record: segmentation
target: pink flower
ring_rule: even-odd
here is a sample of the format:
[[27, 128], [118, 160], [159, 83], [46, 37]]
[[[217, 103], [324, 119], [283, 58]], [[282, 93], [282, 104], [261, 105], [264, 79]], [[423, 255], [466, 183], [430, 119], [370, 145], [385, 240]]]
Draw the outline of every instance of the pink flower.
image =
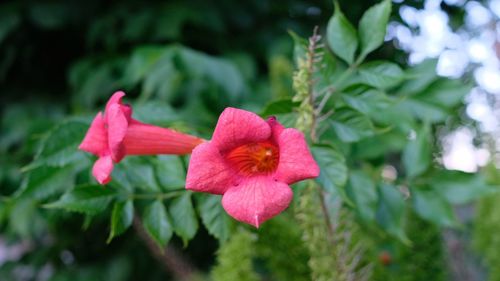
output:
[[114, 163], [118, 163], [127, 155], [179, 154], [190, 154], [194, 147], [204, 141], [202, 139], [189, 135], [177, 132], [173, 130], [142, 123], [132, 118], [132, 108], [128, 105], [122, 104], [121, 100], [125, 93], [120, 91], [113, 94], [107, 103], [105, 110], [104, 115], [99, 112], [93, 121], [84, 139], [78, 149], [94, 154], [100, 158], [95, 162], [92, 170], [92, 174], [100, 184], [105, 184], [110, 181]]
[[269, 118], [267, 122], [254, 113], [234, 108], [227, 108], [220, 116], [211, 141], [200, 144], [193, 150], [189, 165], [186, 182], [186, 188], [190, 190], [215, 194], [223, 194], [222, 204], [227, 213], [238, 220], [258, 227], [263, 222], [275, 216], [285, 210], [291, 202], [293, 195], [289, 185], [301, 180], [318, 177], [320, 170], [309, 150], [303, 134], [298, 130], [291, 128], [285, 128], [273, 117]]

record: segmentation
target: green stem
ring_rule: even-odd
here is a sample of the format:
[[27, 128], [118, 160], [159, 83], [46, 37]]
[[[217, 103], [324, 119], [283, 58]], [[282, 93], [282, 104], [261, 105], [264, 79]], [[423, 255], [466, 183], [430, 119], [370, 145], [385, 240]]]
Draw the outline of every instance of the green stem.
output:
[[152, 193], [132, 194], [128, 194], [128, 198], [130, 199], [137, 200], [135, 199], [155, 200], [153, 199], [164, 200], [170, 198], [179, 196], [186, 192], [186, 189], [182, 188], [183, 189], [179, 189], [168, 192], [162, 193]]

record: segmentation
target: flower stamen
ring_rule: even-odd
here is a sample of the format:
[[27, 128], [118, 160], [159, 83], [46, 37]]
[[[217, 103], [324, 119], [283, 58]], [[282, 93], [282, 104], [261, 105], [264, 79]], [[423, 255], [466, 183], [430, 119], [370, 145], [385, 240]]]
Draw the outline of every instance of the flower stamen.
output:
[[227, 160], [241, 175], [248, 176], [260, 174], [268, 174], [275, 171], [279, 162], [279, 150], [277, 146], [269, 142], [261, 142], [259, 143], [251, 143], [240, 146], [230, 151], [225, 157]]

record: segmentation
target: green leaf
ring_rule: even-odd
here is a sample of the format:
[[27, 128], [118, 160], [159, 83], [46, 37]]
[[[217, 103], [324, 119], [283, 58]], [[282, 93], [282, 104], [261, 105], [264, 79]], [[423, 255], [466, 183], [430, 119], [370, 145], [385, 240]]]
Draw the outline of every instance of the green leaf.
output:
[[177, 70], [173, 64], [170, 58], [162, 58], [161, 63], [157, 63], [146, 76], [142, 85], [141, 96], [141, 100], [147, 100], [153, 95], [163, 100], [168, 102], [172, 102], [178, 94], [178, 91], [181, 87], [182, 79], [184, 74]]
[[50, 196], [63, 190], [72, 188], [74, 184], [75, 174], [75, 166], [69, 166], [61, 168], [42, 166], [29, 171], [29, 173], [19, 192], [18, 196], [21, 197], [39, 199], [43, 200]]
[[159, 126], [169, 126], [180, 119], [178, 115], [175, 111], [170, 104], [156, 100], [137, 104], [133, 106], [134, 117], [142, 122], [152, 124]]
[[42, 145], [40, 150], [35, 157], [35, 160], [28, 166], [24, 169], [30, 169], [45, 165], [56, 167], [62, 167], [71, 163], [80, 162], [87, 160], [82, 152], [77, 149], [84, 137], [89, 125], [88, 123], [78, 120], [68, 120], [58, 125], [48, 133], [42, 142]]
[[407, 134], [401, 132], [397, 130], [391, 130], [382, 134], [378, 134], [372, 137], [365, 139], [352, 145], [352, 153], [351, 155], [355, 158], [364, 158], [371, 159], [383, 157], [391, 153], [396, 153], [402, 150], [406, 146], [407, 142]]
[[219, 86], [223, 89], [229, 99], [234, 99], [242, 94], [246, 86], [242, 76], [235, 65], [230, 61], [225, 59], [213, 57], [187, 48], [180, 48], [178, 51], [180, 61], [184, 69], [182, 69], [194, 77], [192, 78], [205, 78]]
[[458, 80], [452, 80], [443, 78], [436, 81], [416, 96], [414, 97], [422, 101], [440, 106], [444, 108], [451, 108], [458, 105], [462, 103], [465, 96], [469, 93], [472, 88], [470, 84], [466, 84]]
[[34, 234], [34, 228], [36, 228], [37, 217], [40, 215], [39, 209], [37, 207], [37, 201], [28, 199], [24, 199], [22, 200], [14, 201], [9, 204], [10, 209], [8, 210], [9, 214], [9, 221], [7, 221], [9, 228], [23, 238], [27, 239], [30, 237], [32, 238]]
[[403, 220], [405, 208], [404, 200], [399, 190], [394, 186], [387, 184], [381, 184], [379, 188], [379, 198], [377, 210], [376, 218], [378, 222], [389, 234], [393, 235], [401, 240], [406, 243], [408, 242], [408, 238], [407, 238], [403, 228]]
[[260, 115], [264, 118], [266, 118], [273, 115], [284, 114], [290, 113], [294, 111], [292, 110], [297, 107], [301, 103], [295, 102], [293, 102], [291, 98], [285, 98], [287, 99], [282, 99], [269, 102], [264, 108]]
[[195, 236], [199, 226], [193, 206], [191, 199], [191, 193], [187, 192], [179, 197], [173, 200], [169, 207], [169, 212], [172, 218], [173, 226], [175, 233], [183, 239], [184, 245]]
[[385, 61], [374, 61], [360, 66], [359, 71], [360, 77], [362, 82], [374, 87], [382, 89], [387, 89], [396, 86], [402, 82], [405, 76], [403, 71], [397, 64]]
[[355, 170], [350, 172], [349, 182], [346, 187], [347, 194], [351, 200], [355, 204], [356, 210], [362, 220], [366, 222], [374, 221], [376, 212], [377, 204], [378, 197], [376, 188], [374, 183], [372, 179], [364, 172], [359, 170]]
[[119, 164], [123, 166], [126, 173], [127, 178], [131, 185], [142, 189], [148, 191], [161, 191], [156, 180], [155, 175], [154, 167], [151, 163], [149, 158], [143, 157], [130, 157], [125, 159]]
[[436, 73], [437, 59], [428, 59], [413, 67], [407, 69], [405, 76], [409, 79], [406, 79], [401, 87], [397, 90], [401, 95], [408, 96], [418, 93], [422, 92], [426, 88], [434, 81], [439, 78]]
[[127, 191], [130, 193], [134, 193], [134, 187], [131, 182], [128, 178], [128, 170], [126, 166], [121, 164], [124, 162], [121, 162], [120, 165], [115, 165], [113, 170], [112, 177], [112, 181], [108, 184], [110, 185], [118, 190], [122, 190]]
[[422, 174], [428, 169], [431, 163], [432, 157], [432, 147], [430, 127], [427, 125], [423, 125], [419, 130], [415, 132], [415, 138], [409, 141], [404, 150], [402, 156], [402, 161], [406, 172], [408, 177], [412, 178]]
[[350, 87], [346, 89], [342, 92], [342, 97], [346, 103], [348, 105], [354, 109], [364, 114], [371, 115], [378, 114], [391, 105], [394, 102], [382, 91], [362, 84], [358, 84]]
[[335, 112], [329, 120], [329, 122], [336, 134], [342, 141], [347, 142], [355, 142], [367, 137], [374, 135], [374, 129], [373, 125], [368, 117], [360, 113], [350, 109], [342, 108]]
[[115, 190], [99, 185], [82, 185], [84, 186], [79, 186], [62, 196], [58, 201], [45, 205], [48, 208], [60, 208], [72, 211], [93, 215], [104, 211], [116, 194]]
[[158, 181], [162, 190], [167, 191], [182, 188], [184, 188], [185, 184], [186, 171], [183, 162], [179, 156], [171, 155], [159, 155], [153, 163]]
[[143, 215], [143, 223], [146, 230], [160, 248], [164, 248], [168, 243], [171, 238], [173, 233], [171, 224], [168, 217], [164, 204], [161, 200], [156, 200], [147, 207]]
[[453, 204], [464, 204], [472, 201], [486, 195], [491, 194], [499, 190], [497, 186], [494, 186], [487, 183], [481, 174], [472, 174], [456, 171], [452, 171], [442, 170], [433, 175], [431, 178], [430, 184], [434, 190], [449, 202]]
[[423, 190], [419, 188], [412, 189], [413, 206], [417, 214], [424, 219], [425, 219], [440, 226], [449, 227], [457, 225], [457, 221], [454, 215], [453, 210], [451, 205], [446, 201], [436, 192], [432, 190]]
[[382, 2], [373, 6], [366, 11], [363, 15], [360, 21], [359, 26], [359, 34], [361, 46], [361, 52], [360, 57], [364, 59], [366, 56], [368, 54], [379, 47], [384, 41], [387, 26], [389, 18], [391, 11], [391, 0], [383, 0]]
[[133, 86], [135, 85], [145, 78], [146, 76], [165, 53], [169, 52], [170, 48], [166, 48], [162, 46], [148, 46], [136, 48], [130, 57], [130, 59], [125, 69], [124, 77], [124, 81], [129, 84]]
[[404, 100], [397, 105], [400, 110], [405, 111], [409, 113], [415, 117], [425, 122], [436, 123], [444, 121], [450, 116], [450, 112], [443, 108], [435, 104], [413, 97]]
[[123, 233], [132, 224], [134, 213], [134, 209], [132, 200], [128, 200], [126, 201], [116, 202], [113, 207], [111, 218], [111, 230], [107, 242], [108, 244], [115, 237]]
[[200, 194], [197, 201], [200, 216], [203, 224], [211, 235], [218, 239], [221, 242], [225, 242], [229, 237], [232, 227], [232, 221], [230, 217], [226, 214], [222, 206], [221, 201], [221, 196], [212, 195]]
[[289, 33], [292, 38], [294, 42], [293, 56], [295, 64], [297, 65], [300, 59], [305, 59], [307, 53], [308, 41], [305, 39], [301, 37], [294, 32], [293, 31], [289, 31]]
[[354, 60], [354, 56], [358, 46], [358, 36], [356, 30], [344, 15], [340, 9], [338, 2], [335, 2], [335, 10], [334, 14], [330, 19], [327, 28], [327, 41], [329, 45], [333, 52], [349, 64], [352, 64]]
[[344, 186], [347, 180], [347, 168], [344, 156], [330, 145], [316, 145], [311, 147], [311, 151], [320, 168], [320, 175], [316, 180], [327, 192], [340, 195], [345, 201], [350, 202], [346, 193]]

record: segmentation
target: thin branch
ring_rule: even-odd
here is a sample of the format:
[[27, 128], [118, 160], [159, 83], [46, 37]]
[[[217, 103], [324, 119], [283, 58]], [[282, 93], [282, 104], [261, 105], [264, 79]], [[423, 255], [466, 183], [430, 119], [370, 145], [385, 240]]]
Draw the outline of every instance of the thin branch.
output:
[[177, 280], [184, 280], [184, 281], [192, 279], [196, 271], [194, 267], [176, 248], [171, 245], [169, 245], [164, 249], [159, 248], [157, 245], [148, 234], [145, 229], [140, 219], [136, 214], [133, 221], [133, 226], [138, 235], [141, 239], [145, 243], [151, 254], [159, 263], [163, 265], [163, 269], [167, 272], [171, 274]]
[[332, 88], [328, 87], [326, 93], [323, 97], [316, 109], [315, 112], [316, 115], [320, 115], [323, 110], [326, 104], [334, 92], [335, 90], [335, 88], [331, 87]]
[[328, 237], [331, 243], [334, 243], [333, 239], [334, 237], [334, 228], [331, 222], [329, 214], [326, 206], [325, 199], [323, 192], [323, 190], [319, 190], [319, 193], [318, 191], [322, 211], [324, 215], [325, 222], [327, 226], [328, 233]]
[[334, 110], [332, 109], [330, 110], [326, 113], [321, 116], [320, 115], [317, 119], [318, 123], [320, 123], [325, 120], [329, 118], [334, 112]]

